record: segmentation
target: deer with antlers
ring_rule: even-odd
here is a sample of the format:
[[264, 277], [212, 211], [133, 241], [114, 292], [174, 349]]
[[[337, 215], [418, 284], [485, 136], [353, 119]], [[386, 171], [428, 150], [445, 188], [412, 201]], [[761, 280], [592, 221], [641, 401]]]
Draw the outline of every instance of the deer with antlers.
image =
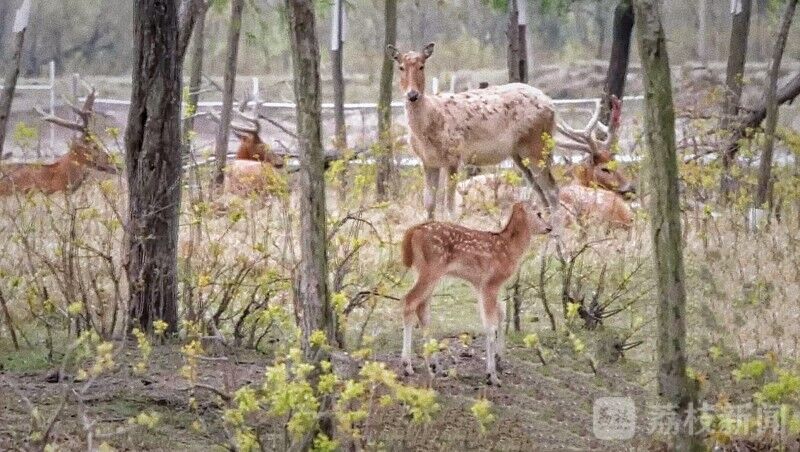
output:
[[511, 158], [540, 197], [552, 209], [558, 209], [558, 188], [549, 170], [550, 158], [546, 150], [546, 141], [555, 129], [555, 109], [551, 99], [538, 89], [525, 84], [515, 83], [466, 91], [461, 93], [432, 95], [425, 93], [425, 62], [433, 55], [434, 44], [430, 43], [420, 51], [399, 52], [394, 46], [388, 46], [389, 55], [397, 62], [400, 73], [400, 87], [406, 99], [405, 107], [409, 130], [411, 148], [422, 161], [425, 175], [424, 203], [429, 219], [433, 218], [439, 182], [440, 170], [446, 170], [451, 177], [447, 189], [447, 208], [452, 213], [455, 191], [453, 176], [461, 165], [468, 164], [479, 166], [494, 165]]
[[503, 347], [502, 322], [504, 315], [504, 305], [497, 300], [498, 293], [504, 282], [516, 271], [523, 256], [526, 252], [534, 234], [548, 234], [552, 228], [539, 212], [528, 203], [519, 202], [513, 205], [511, 214], [505, 228], [499, 232], [480, 231], [445, 222], [428, 222], [412, 227], [405, 233], [402, 244], [402, 262], [408, 268], [413, 267], [417, 273], [416, 283], [404, 298], [403, 316], [404, 322], [402, 361], [404, 371], [408, 376], [414, 373], [411, 363], [412, 331], [415, 324], [426, 327], [429, 321], [431, 296], [439, 280], [446, 276], [454, 276], [470, 283], [478, 296], [479, 308], [486, 335], [487, 377], [490, 384], [499, 385], [495, 360], [501, 355]]
[[[273, 168], [281, 168], [285, 165], [283, 158], [272, 152], [267, 144], [260, 138], [261, 126], [257, 117], [250, 116], [238, 110], [239, 117], [250, 125], [232, 123], [230, 127], [234, 134], [239, 138], [240, 142], [235, 158], [227, 164], [224, 192], [242, 196], [248, 196], [252, 194], [266, 195], [270, 193], [274, 182], [270, 176]], [[221, 119], [215, 114], [210, 115], [218, 123]]]
[[34, 163], [10, 164], [0, 166], [0, 196], [6, 196], [17, 193], [41, 192], [45, 194], [60, 192], [72, 192], [78, 188], [92, 170], [115, 174], [119, 171], [113, 159], [90, 130], [90, 123], [94, 113], [93, 108], [96, 91], [92, 88], [82, 107], [69, 104], [70, 107], [79, 118], [80, 122], [71, 121], [45, 113], [37, 107], [36, 111], [48, 122], [78, 132], [80, 135], [72, 140], [67, 153], [51, 164]]
[[[588, 124], [584, 129], [574, 129], [559, 120], [556, 127], [566, 139], [558, 137], [555, 144], [560, 148], [584, 152], [588, 154], [585, 160], [571, 169], [572, 181], [560, 187], [558, 195], [559, 202], [564, 211], [553, 220], [568, 224], [580, 219], [606, 224], [612, 227], [627, 229], [632, 225], [633, 217], [631, 209], [622, 197], [635, 193], [635, 187], [617, 167], [612, 150], [620, 124], [621, 102], [614, 97], [612, 101], [611, 120], [608, 126], [599, 121], [600, 107], [599, 104]], [[529, 198], [529, 194], [509, 182], [508, 178], [490, 174], [476, 176], [461, 182], [457, 186], [457, 193], [460, 198], [458, 204], [460, 208], [468, 201], [489, 201], [502, 206], [519, 200]], [[604, 139], [598, 138], [597, 128], [606, 134]]]

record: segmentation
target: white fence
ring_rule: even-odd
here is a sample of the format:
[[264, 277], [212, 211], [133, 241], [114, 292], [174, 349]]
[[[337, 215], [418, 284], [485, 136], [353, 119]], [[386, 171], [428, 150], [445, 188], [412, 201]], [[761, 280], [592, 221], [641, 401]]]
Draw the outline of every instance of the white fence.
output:
[[[55, 61], [50, 61], [48, 65], [49, 84], [45, 85], [16, 85], [15, 91], [49, 91], [49, 114], [55, 114]], [[55, 146], [55, 132], [54, 125], [49, 124], [49, 139], [51, 152]], [[4, 86], [0, 85], [0, 90], [4, 89]]]

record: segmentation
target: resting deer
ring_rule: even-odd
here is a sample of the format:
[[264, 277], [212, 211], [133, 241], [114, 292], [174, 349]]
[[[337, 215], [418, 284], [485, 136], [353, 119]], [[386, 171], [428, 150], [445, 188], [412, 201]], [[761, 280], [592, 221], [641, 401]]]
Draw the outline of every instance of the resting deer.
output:
[[[561, 222], [570, 223], [580, 219], [584, 219], [626, 229], [632, 225], [633, 213], [622, 196], [635, 193], [634, 186], [617, 167], [614, 163], [611, 147], [615, 140], [620, 122], [621, 104], [615, 97], [612, 101], [612, 110], [611, 123], [607, 126], [598, 121], [600, 111], [598, 107], [588, 125], [582, 130], [573, 129], [562, 122], [558, 122], [558, 130], [571, 141], [558, 140], [557, 145], [563, 148], [585, 152], [589, 154], [585, 160], [570, 171], [574, 180], [560, 187], [558, 197], [561, 206], [565, 212], [558, 215]], [[457, 191], [460, 196], [459, 207], [463, 207], [466, 202], [487, 201], [501, 206], [530, 197], [528, 193], [510, 183], [508, 179], [494, 175], [480, 175], [460, 182], [457, 187]], [[596, 132], [598, 128], [606, 133], [606, 139], [598, 139]]]
[[551, 231], [549, 223], [528, 203], [515, 203], [505, 229], [499, 232], [478, 231], [449, 223], [429, 222], [412, 227], [405, 233], [402, 245], [402, 262], [407, 267], [413, 267], [417, 273], [417, 281], [405, 297], [403, 311], [404, 325], [402, 359], [403, 370], [407, 375], [414, 374], [411, 362], [412, 332], [415, 322], [424, 328], [429, 322], [431, 296], [439, 280], [445, 276], [454, 276], [471, 283], [478, 296], [480, 314], [486, 334], [487, 371], [488, 383], [498, 385], [499, 381], [496, 372], [496, 357], [502, 353], [503, 341], [501, 325], [504, 315], [504, 305], [497, 300], [498, 292], [503, 284], [517, 269], [521, 259], [526, 252], [534, 234], [545, 234]]
[[68, 152], [53, 163], [47, 164], [38, 163], [8, 164], [0, 166], [0, 196], [6, 196], [17, 193], [41, 192], [45, 194], [60, 192], [74, 192], [93, 170], [114, 174], [119, 172], [112, 158], [105, 150], [95, 136], [91, 134], [89, 127], [93, 112], [95, 92], [92, 88], [82, 108], [69, 105], [81, 121], [75, 122], [47, 114], [37, 108], [37, 112], [44, 117], [45, 121], [79, 132], [80, 136], [71, 141]]
[[[440, 169], [446, 169], [452, 178], [462, 164], [481, 166], [497, 164], [511, 158], [520, 169], [527, 180], [549, 207], [557, 208], [557, 187], [549, 170], [550, 158], [545, 151], [546, 136], [552, 136], [555, 128], [555, 110], [551, 99], [538, 89], [525, 84], [515, 83], [472, 90], [454, 94], [450, 93], [430, 95], [425, 92], [425, 62], [433, 55], [434, 44], [430, 43], [420, 52], [412, 51], [400, 53], [394, 46], [388, 46], [388, 52], [397, 63], [400, 71], [400, 87], [406, 99], [405, 108], [408, 121], [411, 148], [422, 162], [425, 174], [425, 189], [424, 202], [429, 220], [433, 218], [439, 182]], [[452, 213], [455, 190], [454, 182], [447, 186], [447, 208]]]
[[[239, 116], [244, 120], [250, 123], [250, 125], [231, 123], [230, 127], [233, 132], [241, 141], [234, 160], [228, 162], [224, 187], [224, 192], [242, 196], [248, 196], [254, 193], [264, 195], [270, 193], [274, 183], [270, 175], [273, 168], [282, 168], [284, 164], [284, 159], [273, 153], [260, 137], [261, 128], [258, 119], [239, 112]], [[211, 117], [219, 123], [219, 116], [212, 114]]]

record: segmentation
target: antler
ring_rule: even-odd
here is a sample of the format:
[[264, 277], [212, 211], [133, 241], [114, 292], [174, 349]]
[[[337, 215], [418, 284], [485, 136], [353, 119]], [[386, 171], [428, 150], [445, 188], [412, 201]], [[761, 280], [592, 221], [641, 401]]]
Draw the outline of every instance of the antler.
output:
[[[621, 102], [616, 96], [611, 95], [611, 116], [610, 125], [603, 124], [599, 119], [602, 105], [598, 102], [596, 109], [586, 127], [582, 129], [574, 129], [562, 121], [558, 121], [557, 126], [557, 130], [571, 141], [557, 140], [557, 145], [563, 148], [585, 152], [595, 155], [601, 150], [609, 150], [610, 146], [616, 141], [617, 132], [620, 124], [621, 112]], [[597, 135], [597, 128], [605, 134], [605, 139], [600, 139]]]
[[70, 108], [81, 120], [81, 122], [70, 121], [45, 112], [38, 106], [34, 107], [35, 111], [42, 116], [44, 120], [53, 124], [72, 130], [84, 133], [88, 133], [90, 120], [93, 114], [93, 107], [96, 95], [96, 91], [94, 87], [86, 85], [89, 92], [81, 109], [70, 102], [65, 100], [65, 102]]
[[[241, 112], [237, 111], [237, 114], [243, 119], [251, 123], [252, 127], [240, 124], [237, 124], [231, 121], [230, 128], [237, 132], [244, 134], [258, 135], [260, 132], [260, 124], [257, 118], [254, 118]], [[212, 112], [208, 112], [209, 117], [218, 124], [221, 123], [221, 119], [219, 113]]]

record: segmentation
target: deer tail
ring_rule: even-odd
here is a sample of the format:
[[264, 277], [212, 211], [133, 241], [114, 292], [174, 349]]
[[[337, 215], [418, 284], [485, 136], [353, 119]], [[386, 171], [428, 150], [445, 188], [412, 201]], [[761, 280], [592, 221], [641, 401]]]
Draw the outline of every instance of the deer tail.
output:
[[406, 268], [410, 268], [413, 263], [413, 243], [412, 239], [415, 231], [415, 228], [407, 230], [404, 236], [402, 244], [402, 260], [403, 264]]

